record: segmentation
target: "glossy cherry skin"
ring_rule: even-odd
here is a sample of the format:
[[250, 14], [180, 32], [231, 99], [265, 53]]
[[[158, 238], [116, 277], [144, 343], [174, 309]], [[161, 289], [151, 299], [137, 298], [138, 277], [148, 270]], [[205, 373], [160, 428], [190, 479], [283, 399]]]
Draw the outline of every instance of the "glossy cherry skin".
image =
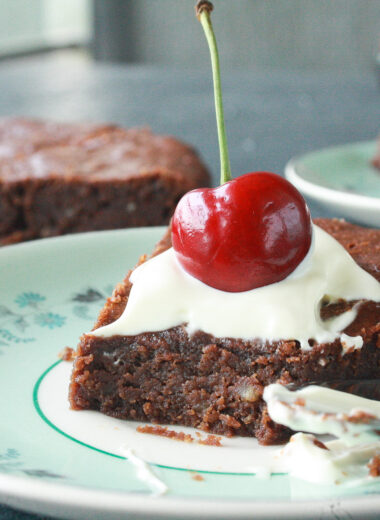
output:
[[172, 220], [172, 241], [176, 256], [182, 267], [191, 275], [206, 284], [220, 290], [230, 292], [242, 292], [281, 281], [293, 271], [305, 257], [310, 248], [312, 236], [312, 226], [308, 207], [299, 192], [285, 179], [275, 174], [266, 172], [258, 172], [243, 175], [216, 188], [197, 189], [189, 192], [179, 201]]

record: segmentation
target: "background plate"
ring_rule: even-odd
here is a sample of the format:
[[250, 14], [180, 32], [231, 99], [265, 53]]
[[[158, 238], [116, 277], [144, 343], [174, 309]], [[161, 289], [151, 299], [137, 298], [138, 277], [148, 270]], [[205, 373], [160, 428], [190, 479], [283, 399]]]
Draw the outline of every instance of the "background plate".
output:
[[363, 142], [336, 147], [328, 148], [310, 153], [290, 160], [285, 169], [285, 176], [300, 190], [303, 195], [327, 209], [336, 217], [344, 217], [351, 221], [355, 221], [374, 226], [380, 227], [380, 171], [371, 166], [371, 161], [375, 154], [376, 142]]
[[276, 518], [319, 518], [323, 515], [328, 518], [364, 518], [376, 515], [380, 508], [380, 490], [378, 485], [353, 489], [309, 485], [282, 474], [267, 480], [244, 474], [202, 473], [203, 480], [195, 480], [193, 471], [154, 467], [155, 474], [169, 486], [170, 492], [166, 497], [154, 498], [148, 485], [136, 476], [135, 468], [126, 460], [93, 450], [62, 435], [42, 420], [33, 403], [33, 393], [43, 373], [57, 361], [58, 352], [65, 346], [75, 346], [81, 333], [90, 329], [105, 297], [111, 293], [112, 288], [136, 262], [141, 253], [150, 251], [163, 232], [163, 228], [136, 229], [82, 234], [31, 242], [0, 249], [0, 408], [2, 415], [0, 426], [0, 502], [39, 513], [74, 519], [90, 519], [150, 518], [249, 518]]

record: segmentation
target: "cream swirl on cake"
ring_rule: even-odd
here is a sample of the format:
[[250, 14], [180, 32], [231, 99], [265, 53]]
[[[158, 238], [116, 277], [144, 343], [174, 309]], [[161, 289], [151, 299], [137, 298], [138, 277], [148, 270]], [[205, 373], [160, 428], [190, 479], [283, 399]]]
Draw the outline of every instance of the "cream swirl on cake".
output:
[[[299, 341], [303, 349], [308, 349], [311, 338], [319, 343], [334, 341], [355, 318], [357, 313], [357, 306], [341, 315], [325, 321], [321, 319], [320, 310], [323, 300], [335, 301], [341, 299], [349, 301], [359, 301], [363, 300], [380, 301], [380, 283], [359, 266], [336, 240], [318, 226], [313, 225], [313, 244], [307, 256], [294, 272], [282, 281], [248, 291], [237, 293], [224, 292], [210, 287], [185, 272], [176, 259], [172, 248], [146, 262], [133, 271], [131, 278], [132, 287], [126, 308], [118, 320], [91, 332], [95, 336], [133, 335], [148, 332], [160, 331], [184, 324], [189, 334], [201, 330], [216, 337], [240, 338], [244, 340], [259, 338], [264, 341], [274, 341], [282, 339]], [[354, 337], [355, 348], [360, 348], [362, 341], [360, 337]], [[343, 338], [347, 344], [348, 338], [346, 334]]]
[[[279, 384], [271, 384], [265, 388], [264, 395], [270, 417], [276, 422], [299, 432], [292, 436], [289, 442], [277, 453], [277, 462], [282, 462], [287, 471], [292, 476], [318, 484], [344, 484], [352, 485], [365, 484], [372, 481], [368, 463], [380, 453], [380, 402], [324, 387], [312, 385], [293, 392]], [[323, 443], [314, 434], [329, 434], [337, 438]]]

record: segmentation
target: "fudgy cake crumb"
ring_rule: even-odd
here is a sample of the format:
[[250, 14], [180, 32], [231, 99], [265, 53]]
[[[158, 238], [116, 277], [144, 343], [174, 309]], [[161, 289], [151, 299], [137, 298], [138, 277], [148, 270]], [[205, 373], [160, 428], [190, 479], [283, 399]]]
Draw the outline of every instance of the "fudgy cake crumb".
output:
[[191, 189], [209, 185], [210, 178], [207, 170], [193, 149], [172, 137], [153, 134], [149, 129], [123, 129], [114, 125], [77, 124], [57, 123], [17, 118], [0, 120], [0, 245], [10, 244], [29, 239], [76, 232], [131, 227], [167, 224], [181, 196]]
[[76, 353], [74, 349], [70, 347], [66, 346], [61, 352], [59, 352], [58, 356], [61, 360], [70, 362], [74, 360], [76, 356]]
[[211, 446], [220, 447], [222, 446], [220, 437], [213, 435], [208, 435], [204, 438], [200, 438], [202, 437], [196, 431], [198, 439], [196, 439], [190, 434], [169, 429], [169, 428], [158, 425], [145, 425], [143, 426], [138, 426], [136, 429], [139, 433], [156, 435], [171, 439], [188, 443], [198, 443], [198, 444]]
[[373, 477], [379, 477], [380, 475], [380, 454], [377, 454], [371, 459], [368, 465], [369, 471], [369, 475]]
[[168, 428], [157, 425], [146, 425], [144, 426], [140, 426], [136, 429], [139, 433], [156, 435], [172, 439], [179, 441], [191, 443], [194, 442], [194, 438], [190, 434], [186, 434], [183, 432], [179, 432], [172, 430]]
[[212, 446], [216, 447], [220, 447], [222, 446], [221, 439], [219, 436], [208, 434], [205, 439], [202, 439], [198, 440], [198, 443], [202, 445]]
[[314, 439], [313, 442], [314, 445], [321, 449], [326, 450], [328, 451], [329, 449], [324, 443], [317, 439]]
[[204, 477], [198, 474], [194, 474], [190, 477], [194, 480], [197, 481], [204, 481]]
[[[72, 408], [98, 410], [113, 417], [166, 424], [176, 424], [195, 427], [214, 434], [254, 436], [263, 444], [274, 444], [286, 441], [291, 431], [273, 422], [269, 416], [262, 395], [265, 386], [271, 383], [302, 384], [336, 379], [353, 380], [380, 378], [380, 303], [365, 301], [360, 305], [356, 319], [343, 331], [350, 336], [362, 335], [363, 348], [344, 353], [339, 339], [331, 343], [319, 344], [315, 342], [310, 350], [302, 350], [298, 341], [284, 340], [270, 343], [255, 339], [248, 341], [231, 338], [218, 338], [200, 331], [189, 337], [184, 326], [178, 326], [166, 331], [145, 333], [134, 336], [115, 336], [106, 338], [84, 335], [79, 344], [70, 387], [70, 400]], [[317, 219], [316, 223], [337, 239], [363, 268], [380, 281], [380, 230], [365, 229], [339, 220]], [[116, 287], [114, 293], [107, 301], [96, 323], [95, 328], [111, 323], [121, 315], [127, 303], [131, 285], [128, 274], [124, 281]], [[323, 308], [323, 320], [344, 311], [351, 303], [340, 302]], [[169, 230], [152, 255], [159, 254], [171, 246]]]

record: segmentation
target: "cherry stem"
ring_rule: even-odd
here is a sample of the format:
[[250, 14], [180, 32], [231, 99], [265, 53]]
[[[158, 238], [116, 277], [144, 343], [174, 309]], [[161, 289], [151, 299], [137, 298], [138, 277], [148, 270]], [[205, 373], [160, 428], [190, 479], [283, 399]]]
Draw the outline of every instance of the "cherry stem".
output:
[[208, 43], [211, 57], [216, 115], [220, 157], [220, 165], [221, 169], [220, 182], [222, 184], [232, 179], [228, 150], [224, 119], [220, 74], [219, 57], [215, 36], [211, 21], [210, 14], [213, 9], [213, 5], [208, 0], [200, 0], [196, 6], [196, 15], [202, 26]]

